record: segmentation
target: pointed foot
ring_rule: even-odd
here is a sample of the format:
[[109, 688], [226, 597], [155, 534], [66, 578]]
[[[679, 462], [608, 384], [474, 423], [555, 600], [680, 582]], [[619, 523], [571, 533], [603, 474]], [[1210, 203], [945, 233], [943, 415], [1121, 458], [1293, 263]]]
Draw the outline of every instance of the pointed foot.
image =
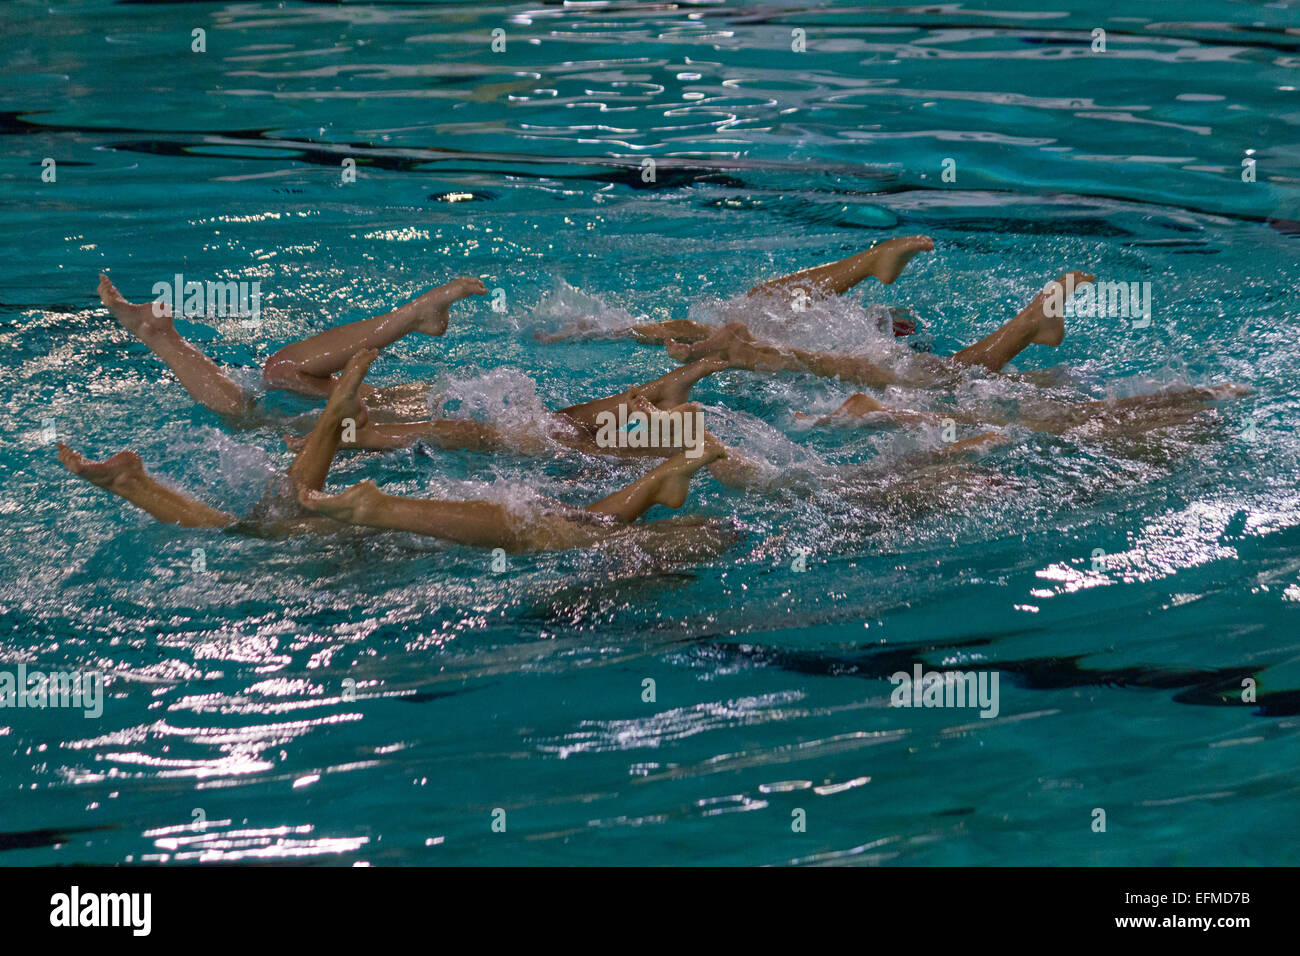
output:
[[89, 460], [63, 443], [57, 445], [59, 461], [71, 472], [100, 487], [111, 489], [122, 482], [144, 475], [144, 467], [139, 455], [132, 450], [124, 450], [102, 461], [97, 462]]
[[301, 488], [298, 495], [299, 502], [307, 509], [345, 523], [364, 523], [372, 512], [374, 504], [384, 495], [373, 482], [367, 479], [336, 495], [328, 495], [311, 489]]
[[413, 327], [415, 331], [435, 337], [443, 335], [446, 331], [450, 320], [450, 306], [455, 302], [468, 297], [486, 295], [488, 291], [482, 281], [477, 278], [465, 276], [457, 278], [423, 295], [412, 304], [417, 310], [420, 316], [417, 324]]
[[869, 250], [876, 261], [872, 272], [882, 283], [891, 284], [896, 281], [914, 256], [921, 252], [933, 251], [934, 247], [933, 241], [928, 236], [918, 235], [887, 240]]
[[174, 328], [171, 309], [158, 302], [135, 304], [128, 302], [111, 281], [106, 274], [101, 273], [97, 291], [102, 303], [124, 328], [143, 340], [155, 335], [167, 332]]
[[[1039, 309], [1038, 323], [1031, 341], [1035, 344], [1051, 347], [1060, 346], [1065, 336], [1066, 328], [1063, 314], [1049, 314], [1056, 310]], [[1081, 285], [1096, 281], [1094, 275], [1077, 270], [1059, 277], [1052, 285], [1059, 286], [1063, 290], [1077, 289]], [[1060, 301], [1063, 307], [1065, 300], [1063, 294]]]

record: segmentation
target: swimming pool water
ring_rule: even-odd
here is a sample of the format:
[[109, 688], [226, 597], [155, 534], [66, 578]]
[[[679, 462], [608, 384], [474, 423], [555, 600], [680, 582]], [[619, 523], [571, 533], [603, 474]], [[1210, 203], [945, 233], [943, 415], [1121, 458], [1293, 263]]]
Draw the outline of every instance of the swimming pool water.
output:
[[[1294, 299], [1300, 221], [1300, 18], [1295, 3], [1131, 2], [1120, 16], [1023, 0], [938, 5], [118, 3], [0, 5], [0, 203], [0, 408], [0, 666], [104, 672], [104, 714], [0, 709], [0, 863], [289, 861], [345, 864], [1292, 864], [1300, 761], [1300, 495], [1296, 483], [1300, 311]], [[746, 495], [699, 475], [684, 510], [739, 522], [745, 536], [723, 556], [691, 567], [596, 551], [519, 556], [494, 573], [489, 553], [399, 534], [269, 542], [162, 525], [59, 468], [51, 435], [96, 459], [134, 447], [155, 474], [217, 506], [246, 511], [289, 457], [276, 426], [234, 433], [192, 402], [165, 368], [106, 315], [94, 293], [102, 269], [135, 301], [172, 276], [261, 281], [263, 324], [187, 321], [184, 333], [255, 387], [258, 363], [289, 340], [386, 309], [458, 274], [478, 275], [503, 298], [458, 305], [445, 338], [408, 337], [380, 357], [372, 382], [434, 381], [450, 413], [518, 423], [672, 369], [664, 350], [596, 338], [543, 346], [533, 333], [681, 317], [736, 318], [799, 345], [901, 355], [876, 329], [878, 306], [906, 306], [922, 321], [921, 346], [946, 354], [993, 330], [1050, 279], [1073, 267], [1153, 286], [1152, 323], [1081, 317], [1057, 351], [1031, 347], [1014, 365], [1032, 381], [965, 375], [955, 394], [964, 407], [1032, 410], [1044, 395], [1075, 401], [1232, 380], [1254, 390], [1187, 425], [1123, 442], [1005, 428], [1012, 441], [975, 465], [985, 481], [917, 511], [842, 493], [835, 468], [856, 462], [888, 469], [942, 441], [932, 429], [809, 431], [793, 413], [830, 411], [856, 389], [806, 376], [721, 372], [696, 389], [711, 430], [767, 467], [767, 491]], [[369, 477], [395, 493], [548, 494], [579, 505], [617, 488], [645, 466], [590, 457], [458, 454], [426, 448], [337, 459], [331, 488]], [[936, 240], [894, 286], [871, 283], [799, 315], [759, 315], [737, 297], [758, 281], [918, 232]], [[891, 708], [889, 675], [915, 665], [999, 672], [1000, 712]], [[890, 402], [942, 410], [945, 393], [892, 389]], [[286, 420], [314, 405], [276, 394], [268, 402]]]

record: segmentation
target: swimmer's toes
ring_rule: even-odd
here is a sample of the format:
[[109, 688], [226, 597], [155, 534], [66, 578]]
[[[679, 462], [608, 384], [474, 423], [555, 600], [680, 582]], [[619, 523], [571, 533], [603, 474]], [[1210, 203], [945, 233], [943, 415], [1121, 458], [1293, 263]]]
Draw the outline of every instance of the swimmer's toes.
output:
[[873, 274], [883, 283], [891, 284], [897, 280], [913, 257], [920, 252], [934, 250], [933, 241], [927, 236], [920, 235], [889, 240], [874, 249], [877, 261]]
[[130, 305], [105, 273], [100, 273], [97, 291], [102, 303], [107, 306], [113, 304]]
[[417, 332], [436, 337], [443, 335], [447, 330], [450, 320], [450, 306], [455, 302], [470, 296], [487, 295], [486, 286], [477, 277], [465, 276], [453, 280], [421, 297], [415, 304], [421, 317], [413, 329]]
[[57, 458], [63, 466], [75, 474], [80, 474], [87, 461], [82, 455], [60, 441], [57, 445]]
[[471, 276], [465, 276], [453, 281], [457, 284], [457, 290], [462, 298], [472, 295], [487, 295], [488, 291], [485, 285], [479, 278]]
[[339, 521], [362, 521], [368, 512], [368, 507], [380, 493], [374, 482], [366, 479], [336, 495], [330, 496], [304, 488], [299, 490], [299, 500], [302, 505], [310, 510], [324, 514]]
[[170, 308], [155, 302], [136, 304], [128, 302], [107, 276], [101, 272], [99, 285], [97, 290], [102, 303], [124, 328], [143, 339], [154, 333], [163, 332], [174, 326]]
[[313, 511], [319, 511], [324, 509], [320, 506], [331, 498], [327, 495], [322, 492], [312, 489], [304, 487], [299, 487], [298, 492], [298, 499], [301, 505], [306, 508]]
[[109, 487], [119, 479], [144, 473], [143, 463], [138, 454], [130, 450], [121, 451], [100, 462], [91, 461], [60, 442], [58, 455], [60, 462], [73, 473], [101, 487]]
[[885, 410], [882, 404], [863, 393], [854, 393], [839, 408], [836, 413], [864, 416], [868, 414]]

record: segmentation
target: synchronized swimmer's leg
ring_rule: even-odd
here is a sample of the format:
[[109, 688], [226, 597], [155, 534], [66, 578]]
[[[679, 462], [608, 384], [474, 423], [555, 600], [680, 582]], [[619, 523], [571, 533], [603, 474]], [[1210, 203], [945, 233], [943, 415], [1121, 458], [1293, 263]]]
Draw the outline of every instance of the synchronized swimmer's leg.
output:
[[72, 473], [127, 500], [162, 522], [188, 527], [227, 527], [237, 522], [233, 515], [210, 507], [190, 497], [163, 485], [146, 472], [138, 454], [130, 450], [120, 452], [101, 462], [90, 461], [61, 442], [58, 446], [58, 459]]
[[194, 400], [220, 415], [236, 419], [250, 410], [252, 403], [248, 394], [215, 363], [176, 331], [171, 309], [160, 303], [133, 304], [126, 301], [106, 275], [101, 274], [98, 291], [101, 300], [121, 325], [133, 334], [171, 369]]
[[676, 319], [653, 323], [643, 323], [632, 327], [628, 333], [634, 340], [642, 344], [663, 344], [671, 339], [683, 342], [694, 342], [705, 338], [714, 331], [714, 326], [688, 319]]
[[[130, 450], [120, 452], [101, 462], [90, 461], [66, 445], [58, 444], [58, 459], [69, 471], [137, 506], [161, 522], [187, 527], [209, 527], [236, 530], [246, 534], [282, 536], [337, 531], [337, 524], [313, 514], [287, 514], [277, 519], [240, 521], [232, 514], [209, 506], [183, 493], [164, 485], [146, 472], [138, 454]], [[294, 511], [301, 507], [293, 500]], [[265, 499], [260, 508], [269, 504]]]
[[[616, 454], [632, 457], [647, 455], [663, 457], [672, 454], [672, 449], [654, 448], [641, 449], [601, 448], [595, 444], [593, 434], [599, 426], [598, 415], [607, 412], [617, 413], [620, 405], [625, 406], [628, 414], [639, 411], [649, 414], [659, 411], [697, 412], [699, 408], [685, 404], [691, 388], [702, 379], [728, 366], [722, 359], [709, 358], [676, 369], [661, 377], [618, 394], [567, 408], [555, 413], [563, 418], [550, 433], [557, 443], [591, 454]], [[546, 443], [526, 440], [537, 436], [507, 435], [495, 426], [463, 419], [427, 419], [394, 423], [370, 421], [356, 429], [355, 440], [344, 447], [352, 449], [382, 450], [403, 447], [422, 441], [448, 449], [488, 450], [507, 449], [518, 451], [540, 450], [549, 447]], [[284, 441], [291, 450], [302, 451], [307, 439], [286, 436]], [[575, 430], [565, 424], [580, 426]]]
[[[566, 421], [556, 421], [554, 426], [541, 433], [537, 430], [505, 432], [493, 425], [465, 419], [433, 419], [424, 421], [400, 423], [370, 423], [356, 429], [354, 440], [341, 447], [352, 450], [388, 450], [410, 446], [422, 441], [446, 450], [507, 451], [518, 454], [542, 454], [552, 452], [559, 446], [588, 455], [610, 455], [623, 458], [670, 457], [676, 450], [689, 445], [683, 429], [670, 429], [674, 438], [682, 442], [677, 445], [650, 445], [646, 447], [618, 445], [607, 447], [597, 442], [595, 432], [584, 428], [565, 427]], [[687, 403], [668, 409], [661, 409], [639, 394], [624, 399], [629, 415], [638, 411], [650, 416], [665, 411], [694, 415], [701, 411], [698, 405]], [[291, 451], [300, 452], [306, 447], [307, 438], [284, 435], [284, 442]]]
[[525, 550], [526, 536], [504, 504], [486, 500], [468, 500], [464, 501], [409, 498], [384, 494], [373, 482], [365, 480], [333, 496], [303, 488], [299, 498], [304, 507], [343, 523], [420, 534], [478, 547], [501, 547], [510, 551]]
[[320, 491], [323, 486], [341, 440], [344, 422], [350, 420], [354, 429], [365, 425], [365, 412], [358, 395], [365, 374], [378, 355], [375, 349], [364, 349], [354, 354], [342, 371], [325, 407], [288, 470], [288, 475], [295, 487]]
[[382, 349], [413, 331], [436, 336], [444, 334], [449, 318], [449, 307], [456, 301], [472, 295], [485, 295], [487, 291], [480, 279], [461, 277], [427, 292], [418, 298], [380, 316], [335, 327], [280, 349], [265, 363], [264, 378], [268, 388], [278, 388], [318, 397], [327, 396], [334, 386], [333, 374], [342, 369], [356, 352], [366, 349]]
[[891, 284], [897, 280], [910, 260], [921, 251], [933, 251], [934, 245], [929, 237], [918, 235], [887, 240], [851, 257], [828, 264], [814, 267], [764, 282], [749, 291], [748, 296], [786, 297], [798, 290], [803, 290], [814, 297], [843, 294], [867, 278], [873, 276], [883, 283]]
[[[912, 257], [920, 252], [933, 250], [933, 242], [927, 236], [912, 236], [887, 240], [851, 257], [765, 281], [749, 290], [747, 297], [787, 298], [800, 289], [812, 298], [843, 294], [867, 278], [874, 277], [886, 284], [895, 283]], [[642, 344], [660, 345], [672, 341], [688, 344], [704, 340], [717, 331], [717, 327], [689, 319], [674, 319], [659, 322], [638, 324], [622, 332]], [[562, 331], [554, 334], [540, 334], [536, 336], [539, 341], [550, 343], [574, 337], [574, 333]]]
[[[951, 361], [964, 365], [980, 365], [991, 371], [998, 372], [1029, 344], [1037, 344], [1055, 347], [1063, 341], [1065, 328], [1063, 316], [1049, 314], [1046, 307], [1053, 284], [1068, 288], [1069, 275], [1064, 275], [1041, 292], [1016, 316], [991, 335], [951, 356]], [[1078, 271], [1072, 273], [1074, 287], [1095, 281], [1095, 276]]]
[[[486, 294], [486, 289], [478, 279], [460, 277], [385, 315], [337, 327], [283, 348], [269, 358], [263, 371], [266, 385], [317, 397], [327, 397], [334, 386], [333, 375], [358, 351], [368, 348], [381, 349], [411, 331], [440, 336], [445, 331], [451, 303], [468, 296]], [[254, 405], [246, 391], [209, 358], [175, 331], [171, 309], [159, 303], [134, 304], [127, 302], [105, 274], [100, 276], [99, 291], [101, 301], [120, 322], [169, 366], [195, 401], [222, 415], [235, 419], [246, 414]], [[427, 385], [411, 384], [385, 389], [363, 388], [361, 394], [380, 408], [390, 408], [403, 417], [413, 406], [423, 406]]]
[[[1030, 344], [1059, 345], [1065, 335], [1063, 317], [1049, 315], [1045, 307], [1048, 293], [1045, 289], [1025, 309], [990, 336], [950, 357], [940, 358], [918, 355], [915, 359], [924, 366], [917, 370], [894, 370], [857, 355], [787, 348], [758, 340], [743, 323], [733, 322], [715, 331], [706, 339], [689, 344], [673, 341], [668, 342], [668, 353], [678, 361], [689, 362], [712, 356], [720, 358], [734, 367], [760, 371], [796, 370], [873, 387], [883, 387], [895, 384], [918, 386], [943, 384], [950, 380], [953, 365], [979, 365], [998, 372], [1016, 355]], [[1078, 271], [1074, 275], [1076, 285], [1093, 281], [1093, 276]]]
[[[608, 535], [617, 525], [632, 522], [654, 504], [677, 508], [684, 502], [691, 475], [725, 453], [715, 444], [695, 459], [679, 454], [620, 491], [580, 510], [553, 501], [546, 507], [547, 513], [536, 517], [519, 517], [500, 503], [484, 500], [457, 501], [408, 498], [384, 494], [373, 482], [364, 481], [333, 497], [305, 488], [300, 491], [300, 501], [308, 509], [346, 523], [433, 536], [471, 546], [498, 547], [511, 551], [567, 548], [593, 543]], [[596, 520], [598, 516], [616, 519], [613, 525]]]
[[[355, 440], [347, 444], [345, 448], [359, 450], [386, 450], [407, 447], [421, 441], [449, 450], [491, 451], [511, 447], [507, 437], [494, 426], [467, 419], [433, 419], [398, 423], [377, 423], [372, 421], [356, 429]], [[291, 451], [301, 451], [306, 445], [307, 437], [296, 437], [285, 435], [284, 442]]]
[[661, 377], [634, 388], [637, 393], [662, 409], [672, 409], [689, 401], [693, 387], [705, 378], [730, 367], [724, 359], [711, 357], [692, 362], [672, 371]]
[[706, 440], [702, 453], [692, 458], [683, 452], [661, 464], [628, 486], [588, 506], [587, 511], [612, 515], [625, 522], [633, 521], [656, 503], [676, 509], [684, 504], [691, 478], [699, 469], [725, 456], [725, 449], [715, 440]]
[[[487, 291], [477, 279], [460, 278], [384, 315], [332, 329], [279, 350], [265, 365], [267, 385], [329, 398], [310, 435], [285, 441], [299, 453], [288, 471], [288, 493], [307, 514], [291, 513], [275, 527], [295, 530], [343, 523], [424, 534], [468, 545], [521, 551], [582, 546], [616, 534], [656, 504], [678, 509], [685, 501], [692, 476], [706, 465], [723, 482], [744, 488], [759, 470], [705, 432], [700, 450], [678, 453], [626, 487], [580, 510], [551, 500], [529, 519], [494, 501], [418, 499], [387, 495], [368, 480], [332, 496], [322, 491], [348, 419], [355, 428], [354, 448], [391, 448], [425, 438], [446, 447], [492, 449], [514, 446], [499, 429], [476, 422], [455, 420], [371, 422], [362, 399], [382, 395], [362, 382], [378, 351], [409, 332], [443, 335], [452, 302]], [[699, 412], [687, 402], [693, 385], [728, 366], [762, 371], [801, 370], [875, 387], [892, 384], [935, 385], [952, 379], [958, 366], [978, 366], [997, 373], [1029, 344], [1058, 346], [1066, 333], [1062, 316], [1049, 314], [1047, 289], [990, 336], [946, 358], [918, 357], [918, 374], [896, 372], [856, 355], [811, 352], [760, 341], [740, 322], [715, 329], [687, 320], [650, 324], [631, 331], [640, 341], [666, 341], [671, 355], [688, 365], [611, 397], [558, 411], [556, 439], [582, 452], [621, 452], [597, 447], [594, 435], [601, 414], [617, 410]], [[160, 306], [129, 304], [103, 275], [99, 294], [116, 318], [169, 366], [195, 400], [226, 417], [245, 415], [251, 406], [247, 395], [227, 374], [176, 332], [169, 312]], [[61, 444], [58, 459], [73, 473], [135, 504], [161, 521], [189, 527], [232, 527], [237, 520], [149, 477], [135, 451], [123, 451], [102, 462], [92, 462]], [[1184, 421], [1203, 404], [1248, 393], [1243, 387], [1230, 385], [1075, 405], [1021, 420], [1028, 427], [1057, 433], [1095, 422], [1124, 434]], [[840, 295], [869, 276], [893, 283], [916, 253], [934, 248], [925, 236], [891, 240], [848, 259], [770, 280], [750, 290], [750, 297], [776, 297], [804, 289], [814, 295]], [[988, 431], [900, 464], [895, 482], [914, 490], [941, 486], [963, 471], [954, 460], [1007, 442], [1007, 437]], [[1001, 424], [964, 411], [922, 412], [887, 407], [860, 392], [815, 425], [876, 416], [897, 424], [933, 424], [949, 419], [969, 424]], [[420, 397], [421, 385], [389, 390], [394, 401]], [[1076, 272], [1057, 281], [1077, 285], [1093, 281], [1092, 275]], [[664, 455], [672, 449], [627, 452]]]
[[631, 388], [615, 395], [562, 409], [558, 413], [587, 428], [597, 428], [597, 416], [606, 412], [617, 412], [619, 405], [626, 404], [636, 396], [640, 396], [661, 409], [667, 409], [679, 406], [688, 401], [693, 386], [705, 378], [728, 367], [728, 362], [719, 357], [709, 357], [685, 365], [649, 382]]

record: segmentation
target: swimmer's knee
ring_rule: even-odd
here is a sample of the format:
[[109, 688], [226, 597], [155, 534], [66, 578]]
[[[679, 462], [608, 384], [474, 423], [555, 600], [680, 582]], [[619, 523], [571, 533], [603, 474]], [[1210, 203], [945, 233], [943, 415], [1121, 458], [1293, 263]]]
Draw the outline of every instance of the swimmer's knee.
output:
[[263, 370], [263, 384], [266, 389], [278, 389], [315, 397], [328, 396], [331, 383], [329, 378], [322, 379], [311, 375], [303, 371], [297, 362], [287, 358], [280, 358], [273, 355], [265, 364]]
[[263, 382], [265, 387], [294, 390], [300, 383], [301, 372], [297, 364], [286, 358], [282, 358], [278, 352], [269, 358], [264, 365], [263, 372]]

